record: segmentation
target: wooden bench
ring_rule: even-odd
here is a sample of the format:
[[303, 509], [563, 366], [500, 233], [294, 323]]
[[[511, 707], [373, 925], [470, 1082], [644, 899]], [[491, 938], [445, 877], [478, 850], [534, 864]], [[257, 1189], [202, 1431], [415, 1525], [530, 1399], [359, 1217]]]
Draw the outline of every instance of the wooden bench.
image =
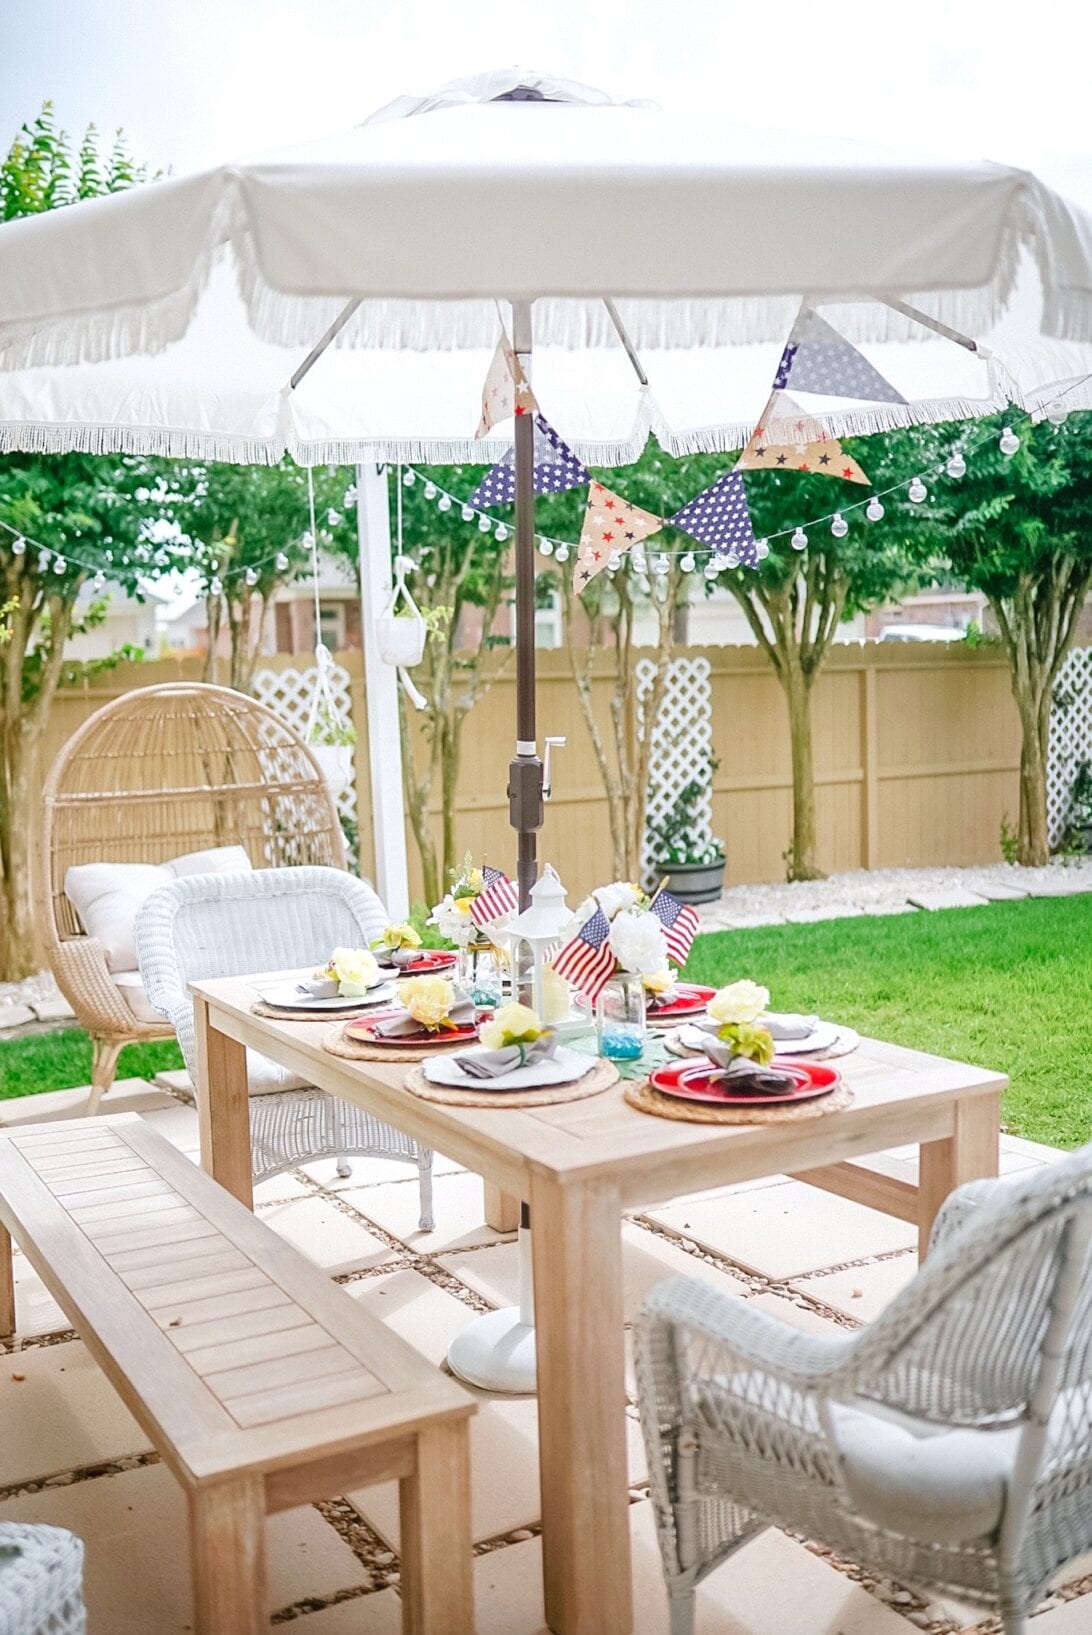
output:
[[127, 1115], [0, 1130], [0, 1334], [15, 1330], [10, 1239], [17, 1241], [188, 1495], [197, 1635], [269, 1635], [264, 1562], [264, 1516], [375, 1482], [400, 1480], [401, 1584], [404, 1635], [473, 1635], [467, 1422], [476, 1405], [454, 1382], [438, 1372], [140, 1119]]

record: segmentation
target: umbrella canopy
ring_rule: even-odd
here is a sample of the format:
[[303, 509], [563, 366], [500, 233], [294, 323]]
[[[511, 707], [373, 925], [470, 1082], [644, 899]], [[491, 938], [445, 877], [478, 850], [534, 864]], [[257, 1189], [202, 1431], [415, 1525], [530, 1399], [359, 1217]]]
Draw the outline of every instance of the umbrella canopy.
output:
[[[0, 448], [138, 450], [227, 460], [496, 459], [502, 442], [473, 440], [480, 386], [511, 301], [533, 300], [536, 390], [547, 416], [586, 461], [613, 464], [637, 457], [651, 429], [672, 453], [740, 446], [762, 411], [779, 356], [803, 300], [855, 342], [904, 401], [861, 402], [809, 394], [804, 407], [832, 435], [991, 412], [1092, 370], [1092, 221], [1025, 172], [986, 163], [948, 163], [785, 133], [735, 130], [633, 104], [534, 72], [513, 70], [476, 76], [423, 99], [403, 98], [344, 136], [7, 224], [0, 236]], [[972, 351], [920, 321], [923, 316], [980, 345]], [[321, 359], [290, 387], [306, 357], [327, 339]], [[633, 346], [649, 385], [640, 384], [621, 341]]]

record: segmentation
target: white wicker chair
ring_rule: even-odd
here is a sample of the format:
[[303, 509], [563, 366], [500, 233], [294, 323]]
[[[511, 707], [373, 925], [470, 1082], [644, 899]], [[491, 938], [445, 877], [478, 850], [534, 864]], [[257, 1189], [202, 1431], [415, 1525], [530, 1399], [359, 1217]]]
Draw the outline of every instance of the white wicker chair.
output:
[[[196, 1082], [196, 1048], [193, 1003], [187, 985], [194, 980], [311, 966], [324, 962], [335, 946], [365, 946], [383, 931], [388, 918], [371, 885], [336, 869], [302, 866], [253, 872], [184, 877], [154, 892], [141, 908], [135, 927], [139, 964], [148, 997], [174, 1027], [191, 1076]], [[322, 1156], [373, 1155], [417, 1163], [420, 1174], [420, 1229], [432, 1230], [432, 1151], [353, 1105], [304, 1084], [267, 1059], [249, 1054], [252, 1169], [256, 1181]]]
[[67, 1530], [53, 1526], [0, 1523], [0, 1635], [85, 1635], [87, 1624], [82, 1592], [84, 1548], [81, 1540]]
[[876, 1572], [999, 1611], [1007, 1635], [1024, 1635], [1030, 1613], [1054, 1572], [1092, 1546], [1092, 1151], [1091, 1145], [1029, 1176], [972, 1186], [953, 1194], [937, 1220], [930, 1257], [912, 1282], [869, 1327], [843, 1338], [809, 1336], [734, 1298], [686, 1278], [671, 1279], [654, 1289], [636, 1322], [636, 1350], [640, 1402], [673, 1635], [692, 1631], [695, 1584], [751, 1536], [771, 1523], [801, 1532]]

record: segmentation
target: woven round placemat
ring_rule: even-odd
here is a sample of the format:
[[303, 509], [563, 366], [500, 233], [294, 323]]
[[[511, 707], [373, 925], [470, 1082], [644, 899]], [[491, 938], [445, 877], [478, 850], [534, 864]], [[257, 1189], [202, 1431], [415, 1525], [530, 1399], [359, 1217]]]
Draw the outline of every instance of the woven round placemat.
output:
[[344, 1059], [360, 1061], [418, 1062], [434, 1055], [465, 1047], [468, 1041], [464, 1040], [434, 1045], [423, 1045], [418, 1042], [385, 1046], [374, 1046], [360, 1040], [346, 1038], [339, 1026], [326, 1035], [321, 1042], [322, 1049], [330, 1054]]
[[626, 1101], [639, 1111], [675, 1121], [728, 1125], [774, 1124], [802, 1122], [844, 1109], [853, 1102], [853, 1092], [843, 1083], [839, 1083], [828, 1095], [789, 1105], [717, 1106], [704, 1103], [686, 1102], [665, 1095], [653, 1088], [647, 1080], [626, 1082], [624, 1092]]
[[427, 1080], [420, 1068], [414, 1068], [406, 1075], [405, 1088], [421, 1099], [454, 1106], [502, 1108], [524, 1108], [539, 1107], [579, 1100], [598, 1094], [612, 1087], [620, 1078], [612, 1063], [601, 1059], [583, 1078], [566, 1085], [557, 1085], [521, 1091], [476, 1090], [437, 1085]]
[[252, 1003], [250, 1010], [255, 1016], [275, 1019], [308, 1021], [329, 1023], [333, 1020], [352, 1020], [364, 1013], [366, 1007], [347, 1007], [343, 1010], [333, 1011], [319, 1011], [309, 1008], [291, 1009], [280, 1006], [269, 1005], [263, 1001], [259, 1000]]

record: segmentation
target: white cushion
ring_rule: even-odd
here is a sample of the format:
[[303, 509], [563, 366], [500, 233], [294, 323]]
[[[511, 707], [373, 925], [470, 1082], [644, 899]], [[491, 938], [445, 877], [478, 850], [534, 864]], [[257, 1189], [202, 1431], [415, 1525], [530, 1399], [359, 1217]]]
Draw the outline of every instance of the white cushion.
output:
[[832, 1403], [831, 1416], [847, 1488], [862, 1514], [880, 1527], [924, 1541], [940, 1543], [973, 1540], [992, 1534], [1000, 1523], [1019, 1438], [1019, 1430], [944, 1429], [902, 1414]]
[[251, 864], [243, 847], [234, 845], [187, 854], [164, 864], [99, 863], [71, 866], [65, 874], [65, 892], [75, 908], [87, 934], [102, 944], [110, 972], [131, 973], [138, 965], [135, 941], [135, 920], [141, 906], [153, 892], [177, 877], [250, 870]]
[[166, 1017], [152, 1005], [146, 993], [141, 974], [138, 969], [112, 973], [114, 981], [136, 1018], [143, 1022], [155, 1024], [166, 1024]]

